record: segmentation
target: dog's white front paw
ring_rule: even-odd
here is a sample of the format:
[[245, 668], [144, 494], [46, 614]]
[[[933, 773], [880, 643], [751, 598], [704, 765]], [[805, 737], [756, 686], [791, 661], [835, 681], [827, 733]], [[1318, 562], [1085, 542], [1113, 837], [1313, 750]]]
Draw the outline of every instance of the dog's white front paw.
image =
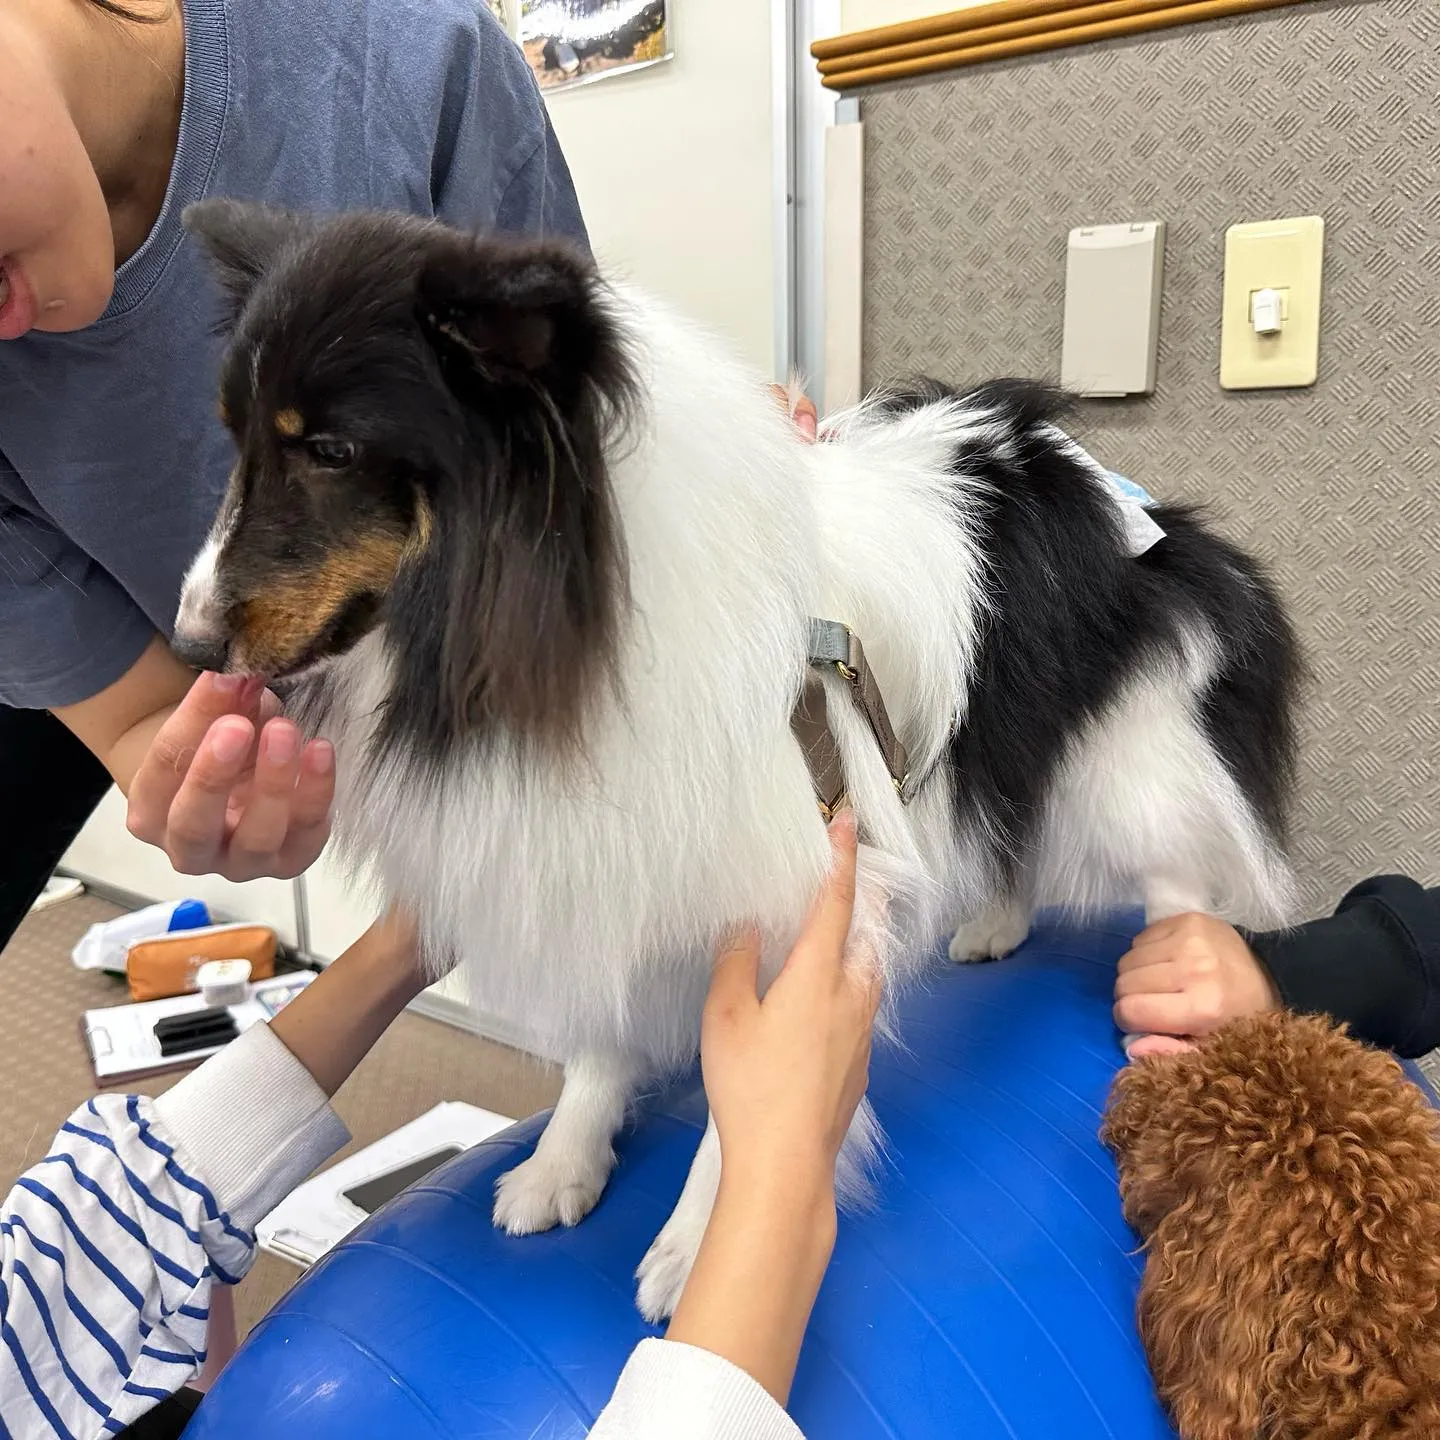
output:
[[951, 960], [962, 963], [1001, 958], [1010, 954], [1021, 945], [1028, 936], [1030, 927], [1028, 918], [1018, 912], [1006, 910], [984, 915], [978, 920], [959, 926], [948, 947]]
[[691, 1270], [703, 1236], [707, 1217], [703, 1214], [689, 1217], [677, 1210], [668, 1221], [647, 1252], [636, 1271], [638, 1308], [648, 1321], [657, 1324], [672, 1315]]
[[557, 1159], [539, 1151], [497, 1180], [493, 1214], [494, 1224], [516, 1237], [544, 1231], [559, 1225], [574, 1226], [594, 1207], [605, 1187], [613, 1162], [609, 1154], [589, 1158], [573, 1156]]

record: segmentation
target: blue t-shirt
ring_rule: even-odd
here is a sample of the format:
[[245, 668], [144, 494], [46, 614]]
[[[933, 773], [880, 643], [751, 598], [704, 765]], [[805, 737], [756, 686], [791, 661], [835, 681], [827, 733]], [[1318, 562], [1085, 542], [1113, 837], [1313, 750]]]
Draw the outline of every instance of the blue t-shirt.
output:
[[200, 248], [179, 223], [186, 204], [210, 194], [265, 200], [300, 210], [397, 209], [466, 226], [586, 238], [576, 196], [528, 64], [480, 0], [185, 0], [185, 89], [179, 143], [163, 211], [142, 248], [120, 270], [106, 315], [86, 331], [0, 342], [0, 703], [41, 709], [88, 699], [124, 674], [156, 631], [170, 635], [184, 572], [210, 526], [232, 463], [232, 445], [217, 418], [216, 388], [222, 339], [214, 332], [220, 298]]

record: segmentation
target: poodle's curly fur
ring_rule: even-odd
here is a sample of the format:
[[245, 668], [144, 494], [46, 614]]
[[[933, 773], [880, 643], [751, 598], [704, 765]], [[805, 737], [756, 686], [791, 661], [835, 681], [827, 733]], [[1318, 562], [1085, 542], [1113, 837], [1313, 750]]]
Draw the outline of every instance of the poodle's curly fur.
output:
[[1323, 1019], [1271, 1013], [1234, 1022], [1190, 1053], [1149, 1058], [1127, 1068], [1114, 1085], [1102, 1135], [1117, 1156], [1126, 1218], [1145, 1239], [1148, 1255], [1139, 1302], [1139, 1326], [1160, 1395], [1184, 1440], [1432, 1440], [1440, 1436], [1440, 1149], [1436, 1112], [1389, 1055], [1364, 1047]]

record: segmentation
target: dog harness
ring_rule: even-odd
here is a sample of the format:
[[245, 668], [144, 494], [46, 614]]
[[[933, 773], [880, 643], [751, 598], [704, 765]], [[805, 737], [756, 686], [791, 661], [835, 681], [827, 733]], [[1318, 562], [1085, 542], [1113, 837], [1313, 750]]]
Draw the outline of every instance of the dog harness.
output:
[[[847, 788], [839, 747], [829, 723], [823, 674], [835, 672], [846, 682], [849, 695], [866, 720], [902, 803], [908, 802], [913, 791], [907, 753], [892, 727], [877, 678], [868, 665], [860, 639], [842, 622], [813, 618], [808, 621], [807, 675], [791, 719], [791, 727], [805, 758], [820, 811], [827, 823], [846, 800]], [[1166, 535], [1148, 512], [1155, 502], [1143, 488], [1103, 466], [1067, 435], [1056, 431], [1057, 438], [1079, 462], [1107, 487], [1119, 513], [1129, 555], [1139, 557]]]
[[868, 724], [901, 802], [908, 802], [911, 790], [907, 752], [892, 727], [879, 685], [867, 661], [860, 640], [848, 627], [838, 621], [810, 618], [806, 677], [790, 723], [806, 761], [819, 809], [827, 823], [845, 801], [847, 793], [844, 769], [838, 745], [829, 723], [823, 674], [836, 673], [845, 681], [850, 696]]

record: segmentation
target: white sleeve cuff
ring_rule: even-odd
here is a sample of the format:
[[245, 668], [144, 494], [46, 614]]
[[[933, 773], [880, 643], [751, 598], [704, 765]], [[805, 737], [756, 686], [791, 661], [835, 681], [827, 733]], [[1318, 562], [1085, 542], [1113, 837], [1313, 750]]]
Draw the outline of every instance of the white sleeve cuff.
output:
[[763, 1387], [747, 1373], [713, 1352], [682, 1343], [647, 1337], [632, 1351], [611, 1399], [590, 1433], [590, 1440], [804, 1440], [803, 1433]]
[[190, 1171], [203, 1179], [233, 1222], [248, 1232], [293, 1189], [351, 1138], [315, 1079], [266, 1024], [256, 1024], [155, 1101], [153, 1114], [185, 1157]]

